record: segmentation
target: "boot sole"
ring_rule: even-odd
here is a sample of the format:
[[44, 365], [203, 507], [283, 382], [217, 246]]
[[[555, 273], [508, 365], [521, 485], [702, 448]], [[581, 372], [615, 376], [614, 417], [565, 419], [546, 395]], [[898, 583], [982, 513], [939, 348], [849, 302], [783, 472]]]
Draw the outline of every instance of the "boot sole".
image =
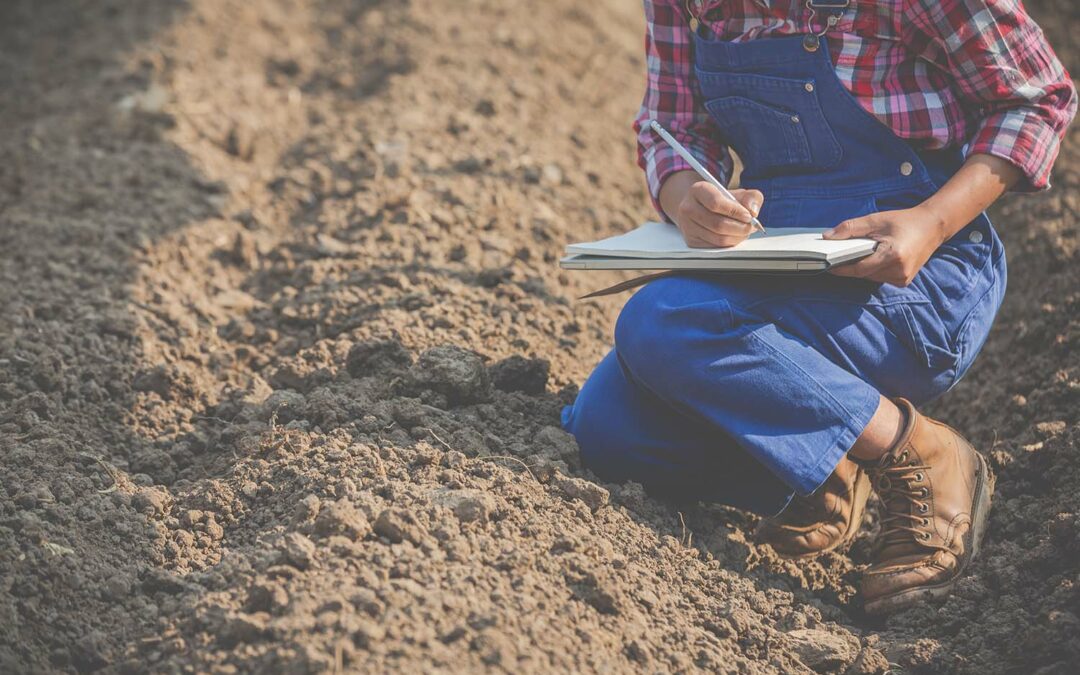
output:
[[971, 561], [977, 556], [985, 530], [992, 497], [995, 486], [995, 478], [983, 456], [976, 451], [978, 466], [978, 480], [974, 501], [972, 525], [965, 537], [965, 549], [966, 553], [959, 563], [956, 574], [949, 580], [935, 585], [910, 589], [864, 603], [864, 611], [869, 615], [882, 615], [892, 613], [911, 606], [922, 600], [940, 598], [949, 595], [956, 584], [963, 576]]
[[871, 488], [871, 484], [864, 472], [855, 483], [855, 499], [852, 517], [848, 523], [848, 527], [843, 536], [833, 544], [821, 550], [798, 554], [787, 554], [774, 550], [780, 558], [787, 560], [805, 560], [814, 558], [827, 553], [839, 550], [846, 550], [854, 540], [862, 525], [863, 518], [865, 514], [865, 507]]

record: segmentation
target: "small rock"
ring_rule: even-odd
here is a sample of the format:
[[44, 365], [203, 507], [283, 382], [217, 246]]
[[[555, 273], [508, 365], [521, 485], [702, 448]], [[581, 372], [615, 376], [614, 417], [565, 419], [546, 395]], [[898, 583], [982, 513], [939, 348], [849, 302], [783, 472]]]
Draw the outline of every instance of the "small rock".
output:
[[563, 181], [563, 173], [561, 169], [558, 165], [551, 163], [542, 166], [540, 179], [542, 183], [553, 186], [560, 185]]
[[192, 526], [202, 522], [206, 514], [200, 510], [186, 510], [181, 517], [181, 524], [187, 527], [192, 527]]
[[513, 278], [513, 270], [505, 267], [485, 268], [476, 274], [477, 284], [485, 288], [495, 288]]
[[256, 139], [256, 133], [251, 127], [245, 124], [234, 123], [229, 130], [224, 141], [224, 148], [230, 154], [245, 160], [252, 159], [255, 151]]
[[556, 459], [561, 459], [565, 460], [577, 457], [579, 453], [578, 445], [573, 436], [561, 428], [553, 426], [545, 426], [536, 433], [534, 440], [540, 447], [549, 449]]
[[411, 374], [412, 382], [419, 387], [443, 394], [446, 398], [449, 405], [456, 405], [486, 401], [491, 397], [491, 385], [489, 375], [480, 356], [474, 352], [452, 345], [443, 345], [432, 348], [421, 355]]
[[248, 313], [260, 303], [251, 295], [239, 289], [229, 289], [215, 296], [215, 302], [221, 307], [231, 313], [239, 313], [243, 314]]
[[177, 376], [167, 365], [159, 365], [150, 369], [141, 371], [134, 378], [132, 385], [136, 391], [157, 393], [163, 400], [169, 400]]
[[354, 540], [362, 539], [372, 531], [372, 527], [365, 516], [346, 500], [342, 499], [329, 505], [321, 511], [315, 521], [315, 532], [323, 536], [328, 536], [336, 534], [343, 535]]
[[482, 172], [488, 165], [490, 161], [484, 158], [473, 156], [468, 156], [455, 162], [453, 166], [456, 171], [467, 174], [474, 174]]
[[447, 489], [443, 488], [435, 491], [431, 494], [433, 503], [451, 509], [461, 522], [486, 522], [496, 509], [495, 499], [490, 495], [479, 490], [463, 489]]
[[[259, 257], [257, 245], [254, 236], [245, 230], [237, 233], [227, 254], [226, 259], [237, 266], [248, 269], [253, 268], [257, 262]], [[247, 222], [255, 220], [249, 210], [237, 216], [238, 220], [248, 228]]]
[[319, 252], [325, 256], [342, 256], [351, 253], [353, 249], [349, 244], [324, 233], [320, 233], [316, 235], [316, 240]]
[[207, 519], [204, 527], [206, 532], [213, 541], [220, 541], [224, 536], [224, 530], [221, 525], [217, 523], [213, 516]]
[[1042, 422], [1035, 425], [1036, 432], [1043, 438], [1049, 438], [1060, 434], [1066, 431], [1067, 427], [1066, 421], [1058, 421]]
[[274, 582], [264, 582], [253, 585], [248, 594], [245, 608], [251, 612], [274, 612], [288, 607], [289, 599], [288, 593], [282, 585]]
[[[253, 230], [258, 228], [260, 224], [257, 217], [255, 215], [250, 209], [244, 209], [232, 215], [232, 219], [240, 223], [248, 230]], [[247, 262], [246, 256], [241, 256], [244, 258], [243, 262]], [[234, 247], [233, 254], [235, 257], [236, 251]]]
[[841, 635], [818, 629], [798, 629], [788, 632], [785, 636], [794, 652], [803, 664], [816, 672], [830, 672], [841, 671], [854, 662], [860, 651], [859, 640], [852, 635]]
[[108, 648], [109, 642], [104, 633], [98, 630], [92, 630], [75, 642], [71, 651], [71, 656], [73, 663], [79, 672], [93, 672], [105, 667], [110, 661]]
[[219, 641], [226, 646], [233, 646], [238, 644], [256, 642], [266, 634], [267, 630], [268, 617], [260, 613], [251, 614], [239, 613], [234, 613], [226, 618], [218, 634]]
[[593, 483], [580, 478], [560, 475], [553, 479], [553, 484], [561, 490], [568, 499], [578, 499], [585, 503], [593, 513], [608, 504], [610, 496], [608, 490]]
[[168, 494], [164, 490], [154, 487], [146, 487], [141, 489], [132, 496], [132, 505], [138, 512], [157, 517], [163, 516], [167, 511], [171, 504], [171, 500]]
[[355, 646], [362, 649], [367, 649], [381, 642], [385, 636], [385, 630], [378, 624], [372, 620], [361, 618], [357, 618], [352, 635], [352, 639]]
[[531, 394], [537, 394], [545, 391], [550, 371], [550, 362], [545, 359], [529, 359], [518, 355], [514, 355], [497, 363], [490, 368], [492, 382], [496, 388], [503, 391], [519, 391]]
[[390, 340], [377, 340], [357, 343], [352, 346], [346, 358], [346, 370], [354, 377], [361, 377], [370, 376], [382, 372], [405, 368], [412, 364], [412, 359], [409, 353], [399, 342]]
[[287, 389], [272, 392], [262, 404], [263, 417], [269, 419], [275, 416], [278, 423], [287, 423], [297, 418], [301, 413], [306, 403], [305, 397], [300, 393]]
[[281, 561], [302, 570], [308, 569], [313, 564], [316, 547], [314, 543], [307, 537], [299, 533], [294, 532], [284, 535], [278, 547]]
[[181, 577], [167, 570], [155, 568], [147, 570], [142, 580], [142, 584], [143, 590], [149, 593], [153, 593], [160, 592], [168, 594], [177, 594], [189, 589], [187, 585]]
[[844, 675], [880, 675], [890, 672], [891, 665], [888, 660], [881, 651], [870, 645], [866, 645], [859, 654], [852, 665], [844, 671]]
[[104, 586], [103, 593], [103, 597], [108, 600], [117, 601], [121, 600], [127, 597], [131, 587], [130, 580], [125, 576], [118, 573], [107, 580]]
[[292, 524], [296, 527], [312, 521], [317, 517], [321, 509], [321, 502], [317, 496], [309, 494], [299, 501], [293, 509]]
[[383, 604], [373, 590], [366, 588], [360, 588], [348, 599], [356, 610], [363, 612], [374, 618], [378, 616], [383, 610]]
[[424, 533], [422, 527], [417, 521], [412, 512], [398, 508], [389, 508], [382, 511], [376, 520], [373, 528], [375, 533], [387, 539], [393, 543], [400, 543], [407, 540], [415, 544], [421, 541]]

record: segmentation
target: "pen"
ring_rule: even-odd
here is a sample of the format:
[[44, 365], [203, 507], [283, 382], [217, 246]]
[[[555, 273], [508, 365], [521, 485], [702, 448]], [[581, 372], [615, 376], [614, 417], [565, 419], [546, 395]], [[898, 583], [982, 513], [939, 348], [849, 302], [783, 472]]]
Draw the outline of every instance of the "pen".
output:
[[[724, 196], [733, 201], [739, 202], [726, 187], [715, 177], [680, 143], [665, 129], [655, 120], [650, 120], [649, 124], [651, 129], [663, 138], [701, 177], [719, 190]], [[752, 213], [750, 222], [762, 232], [766, 232], [764, 226]]]

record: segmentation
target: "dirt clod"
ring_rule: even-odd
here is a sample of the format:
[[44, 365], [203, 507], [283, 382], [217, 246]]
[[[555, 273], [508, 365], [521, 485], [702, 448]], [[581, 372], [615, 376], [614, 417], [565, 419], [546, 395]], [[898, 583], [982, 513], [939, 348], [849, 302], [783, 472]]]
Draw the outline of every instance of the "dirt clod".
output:
[[518, 391], [530, 394], [538, 394], [545, 390], [549, 376], [550, 362], [544, 359], [529, 359], [516, 354], [493, 365], [490, 370], [492, 382], [496, 388], [507, 392]]
[[581, 500], [591, 511], [595, 511], [608, 504], [610, 496], [608, 490], [593, 483], [573, 476], [557, 476], [552, 482], [567, 498]]
[[454, 345], [440, 345], [424, 352], [420, 357], [410, 373], [413, 384], [418, 388], [431, 390], [444, 395], [449, 405], [483, 402], [489, 399], [491, 394], [491, 383], [489, 375], [480, 356], [474, 352]]
[[425, 532], [411, 511], [389, 508], [381, 511], [374, 524], [374, 533], [383, 537], [393, 543], [400, 543], [407, 540], [417, 545], [423, 538]]
[[785, 638], [801, 662], [813, 671], [821, 673], [843, 672], [854, 662], [860, 651], [858, 639], [849, 635], [835, 634], [827, 631], [815, 629], [797, 629], [786, 633]]
[[364, 538], [372, 529], [365, 516], [350, 503], [344, 500], [338, 500], [320, 511], [314, 523], [314, 531], [323, 536], [338, 534], [343, 535], [355, 540]]
[[316, 553], [316, 546], [309, 538], [300, 533], [292, 532], [284, 536], [278, 547], [281, 562], [291, 565], [301, 570], [305, 570], [311, 567]]

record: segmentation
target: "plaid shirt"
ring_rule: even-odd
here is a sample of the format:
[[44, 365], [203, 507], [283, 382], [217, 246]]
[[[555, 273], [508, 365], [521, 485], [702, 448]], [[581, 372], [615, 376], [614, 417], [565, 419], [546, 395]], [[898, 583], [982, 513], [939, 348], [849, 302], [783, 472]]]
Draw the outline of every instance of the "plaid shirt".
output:
[[[902, 137], [925, 149], [967, 145], [966, 154], [982, 153], [1001, 157], [1020, 167], [1026, 179], [1015, 189], [1033, 191], [1047, 188], [1050, 169], [1058, 153], [1060, 141], [1077, 108], [1077, 94], [1068, 74], [1019, 0], [855, 0], [825, 36], [837, 77], [864, 109]], [[715, 125], [705, 110], [694, 82], [687, 8], [720, 39], [733, 42], [805, 33], [810, 14], [802, 0], [644, 0], [646, 15], [647, 90], [634, 127], [638, 133], [639, 163], [645, 170], [651, 194], [659, 211], [657, 194], [668, 174], [691, 168], [641, 123], [653, 118], [659, 121], [725, 183], [733, 166], [727, 149], [718, 141]], [[819, 12], [812, 26], [815, 33], [824, 29], [826, 14]]]

